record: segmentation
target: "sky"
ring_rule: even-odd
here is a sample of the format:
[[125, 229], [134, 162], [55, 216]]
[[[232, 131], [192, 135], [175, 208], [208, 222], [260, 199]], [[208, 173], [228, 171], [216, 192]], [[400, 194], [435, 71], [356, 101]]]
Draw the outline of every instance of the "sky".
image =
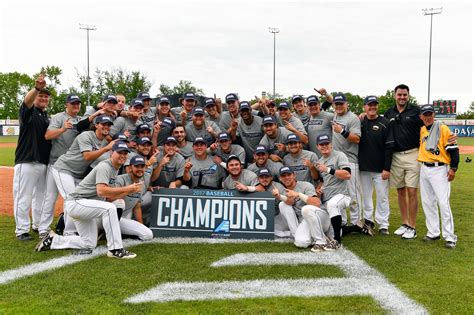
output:
[[243, 100], [248, 100], [264, 91], [273, 92], [273, 36], [267, 27], [277, 27], [280, 31], [276, 36], [276, 92], [285, 96], [315, 94], [313, 88], [325, 88], [329, 91], [342, 91], [362, 95], [381, 95], [401, 83], [407, 84], [420, 104], [428, 102], [428, 80], [430, 16], [423, 16], [422, 8], [442, 8], [442, 14], [433, 16], [433, 33], [430, 101], [441, 99], [458, 101], [458, 112], [466, 110], [473, 100], [473, 5], [468, 1], [277, 1], [141, 1], [106, 1], [92, 0], [50, 1], [2, 0], [0, 4], [0, 72], [16, 71], [31, 74], [38, 72], [43, 65], [55, 65], [63, 70], [61, 87], [78, 86], [77, 72], [86, 73], [87, 49], [86, 31], [79, 29], [79, 23], [95, 25], [98, 29], [90, 32], [90, 69], [108, 70], [120, 68], [145, 73], [153, 84], [150, 93], [157, 94], [160, 83], [174, 86], [181, 80], [188, 80], [203, 90], [207, 96], [225, 97], [226, 93], [237, 92]]

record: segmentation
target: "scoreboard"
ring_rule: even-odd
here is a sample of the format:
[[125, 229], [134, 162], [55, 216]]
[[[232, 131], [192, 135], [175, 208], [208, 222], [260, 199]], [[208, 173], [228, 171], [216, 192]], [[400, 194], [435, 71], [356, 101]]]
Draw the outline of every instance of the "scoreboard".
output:
[[455, 100], [436, 100], [438, 101], [433, 101], [433, 106], [435, 110], [436, 116], [438, 118], [456, 118], [457, 101]]

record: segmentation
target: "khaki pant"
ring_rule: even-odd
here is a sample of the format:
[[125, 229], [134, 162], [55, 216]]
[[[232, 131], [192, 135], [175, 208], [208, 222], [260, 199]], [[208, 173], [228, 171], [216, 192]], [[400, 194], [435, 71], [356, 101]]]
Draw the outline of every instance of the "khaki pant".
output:
[[417, 160], [418, 156], [418, 150], [419, 149], [415, 148], [410, 150], [399, 152], [395, 152], [393, 153], [390, 178], [390, 183], [391, 187], [400, 188], [406, 187], [417, 188], [419, 187], [420, 164]]

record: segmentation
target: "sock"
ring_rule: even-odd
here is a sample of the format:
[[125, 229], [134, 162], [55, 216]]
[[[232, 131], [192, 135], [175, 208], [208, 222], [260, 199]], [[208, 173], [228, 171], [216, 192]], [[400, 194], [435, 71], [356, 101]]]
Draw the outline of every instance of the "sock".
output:
[[341, 243], [341, 231], [342, 219], [341, 215], [338, 215], [331, 218], [331, 223], [333, 227], [334, 233], [334, 239], [340, 243]]

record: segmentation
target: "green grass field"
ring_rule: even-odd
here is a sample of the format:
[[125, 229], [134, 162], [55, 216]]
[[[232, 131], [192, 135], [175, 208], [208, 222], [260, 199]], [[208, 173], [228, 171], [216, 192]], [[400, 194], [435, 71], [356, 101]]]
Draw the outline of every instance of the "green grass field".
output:
[[[48, 313], [57, 312], [80, 313], [232, 313], [386, 313], [368, 296], [309, 298], [273, 298], [188, 302], [125, 304], [124, 299], [153, 287], [159, 283], [179, 281], [199, 281], [339, 277], [344, 276], [337, 267], [317, 265], [225, 267], [217, 271], [209, 267], [210, 263], [236, 253], [302, 252], [289, 243], [253, 243], [249, 244], [221, 244], [217, 245], [197, 244], [172, 245], [168, 244], [144, 244], [132, 248], [139, 256], [132, 261], [119, 261], [101, 257], [21, 279], [7, 284], [1, 285], [0, 313]], [[456, 179], [452, 186], [451, 201], [459, 245], [453, 250], [444, 249], [442, 240], [429, 245], [421, 241], [426, 232], [422, 210], [418, 215], [418, 239], [406, 241], [394, 235], [369, 237], [364, 235], [351, 235], [344, 238], [344, 245], [374, 268], [381, 272], [388, 280], [430, 312], [440, 314], [474, 314], [472, 294], [474, 290], [473, 264], [474, 248], [472, 199], [473, 191], [469, 176], [474, 172], [474, 163], [465, 163], [463, 157]], [[0, 272], [16, 267], [65, 255], [72, 251], [54, 251], [39, 253], [33, 251], [36, 242], [19, 243], [14, 237], [14, 218], [2, 216], [0, 220]], [[400, 222], [394, 191], [391, 191], [391, 233], [397, 228]]]

